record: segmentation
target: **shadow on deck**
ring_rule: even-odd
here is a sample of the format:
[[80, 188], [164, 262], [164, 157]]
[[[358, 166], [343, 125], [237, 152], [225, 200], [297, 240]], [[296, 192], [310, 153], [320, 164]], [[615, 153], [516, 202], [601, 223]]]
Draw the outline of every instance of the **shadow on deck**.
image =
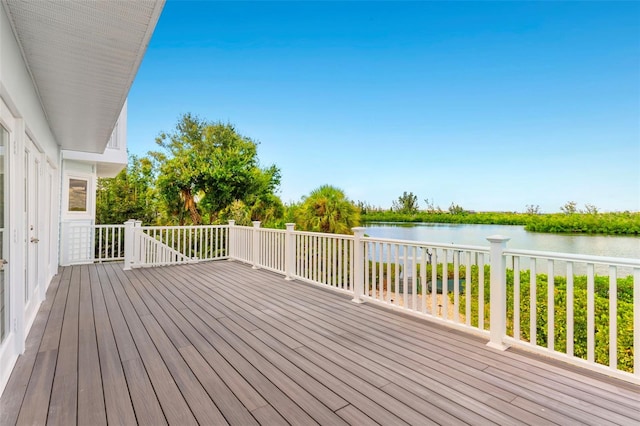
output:
[[485, 346], [486, 341], [447, 328], [368, 305], [356, 305], [344, 296], [234, 262], [221, 261], [190, 265], [122, 271], [122, 263], [63, 267], [51, 286], [29, 335], [26, 352], [20, 357], [0, 402], [0, 424], [204, 424], [402, 424], [581, 424], [638, 424], [640, 420], [640, 387], [519, 351], [497, 352]]

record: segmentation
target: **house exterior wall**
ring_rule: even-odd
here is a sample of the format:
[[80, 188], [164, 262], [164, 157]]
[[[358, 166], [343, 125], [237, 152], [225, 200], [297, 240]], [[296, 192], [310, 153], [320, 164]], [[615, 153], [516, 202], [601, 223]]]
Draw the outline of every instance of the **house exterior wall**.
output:
[[[5, 336], [0, 344], [0, 391], [4, 388], [17, 357], [24, 349], [24, 342], [51, 279], [57, 273], [60, 171], [60, 150], [48, 123], [35, 88], [23, 59], [4, 8], [0, 6], [0, 124], [8, 133], [8, 145], [4, 147], [4, 192], [8, 192], [5, 201], [4, 227], [5, 231], [3, 258], [8, 261], [4, 268], [4, 287], [8, 296], [5, 307], [8, 311]], [[29, 198], [27, 192], [35, 195]]]
[[[60, 255], [59, 243], [61, 231], [67, 223], [93, 224], [95, 220], [95, 190], [98, 176], [114, 176], [127, 164], [126, 141], [126, 102], [112, 137], [113, 141], [104, 154], [91, 154], [73, 151], [62, 151], [51, 129], [37, 91], [24, 60], [4, 8], [0, 4], [0, 125], [8, 134], [8, 144], [3, 149], [4, 162], [1, 166], [3, 190], [6, 194], [0, 207], [4, 209], [2, 258], [8, 262], [4, 267], [3, 297], [7, 295], [3, 312], [9, 312], [3, 324], [6, 331], [0, 343], [0, 394], [4, 388], [19, 354], [23, 352], [25, 340], [48, 287], [58, 268]], [[70, 208], [70, 184], [84, 183], [86, 187], [86, 209]]]

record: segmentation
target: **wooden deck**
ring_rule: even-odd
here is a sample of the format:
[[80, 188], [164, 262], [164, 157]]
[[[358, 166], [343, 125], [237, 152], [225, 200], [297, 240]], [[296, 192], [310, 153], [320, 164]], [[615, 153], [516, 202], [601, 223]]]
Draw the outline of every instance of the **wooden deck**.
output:
[[353, 304], [347, 297], [234, 262], [222, 261], [124, 272], [120, 263], [65, 267], [51, 285], [28, 339], [26, 352], [20, 358], [0, 402], [0, 424], [98, 425], [103, 424], [288, 424], [417, 424], [620, 424], [640, 424], [640, 387], [517, 351], [498, 352], [485, 347], [485, 341], [443, 327], [364, 304]]

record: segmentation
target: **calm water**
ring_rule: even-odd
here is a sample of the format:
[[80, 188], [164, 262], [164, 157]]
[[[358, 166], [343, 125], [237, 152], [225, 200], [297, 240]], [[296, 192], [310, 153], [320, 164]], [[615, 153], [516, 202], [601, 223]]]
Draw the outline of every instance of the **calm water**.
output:
[[618, 236], [586, 235], [535, 233], [525, 231], [523, 226], [461, 224], [442, 224], [420, 223], [413, 224], [397, 223], [370, 223], [363, 225], [368, 229], [364, 232], [369, 236], [374, 237], [440, 243], [450, 243], [489, 246], [486, 237], [497, 234], [510, 237], [507, 247], [515, 249], [547, 251], [640, 259], [640, 237]]

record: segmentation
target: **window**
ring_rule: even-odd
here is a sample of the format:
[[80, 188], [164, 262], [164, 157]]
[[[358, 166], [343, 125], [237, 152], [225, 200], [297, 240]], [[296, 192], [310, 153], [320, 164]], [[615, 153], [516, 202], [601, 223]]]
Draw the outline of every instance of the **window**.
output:
[[69, 189], [68, 212], [87, 212], [87, 203], [88, 185], [88, 181], [83, 179], [79, 179], [69, 178]]

